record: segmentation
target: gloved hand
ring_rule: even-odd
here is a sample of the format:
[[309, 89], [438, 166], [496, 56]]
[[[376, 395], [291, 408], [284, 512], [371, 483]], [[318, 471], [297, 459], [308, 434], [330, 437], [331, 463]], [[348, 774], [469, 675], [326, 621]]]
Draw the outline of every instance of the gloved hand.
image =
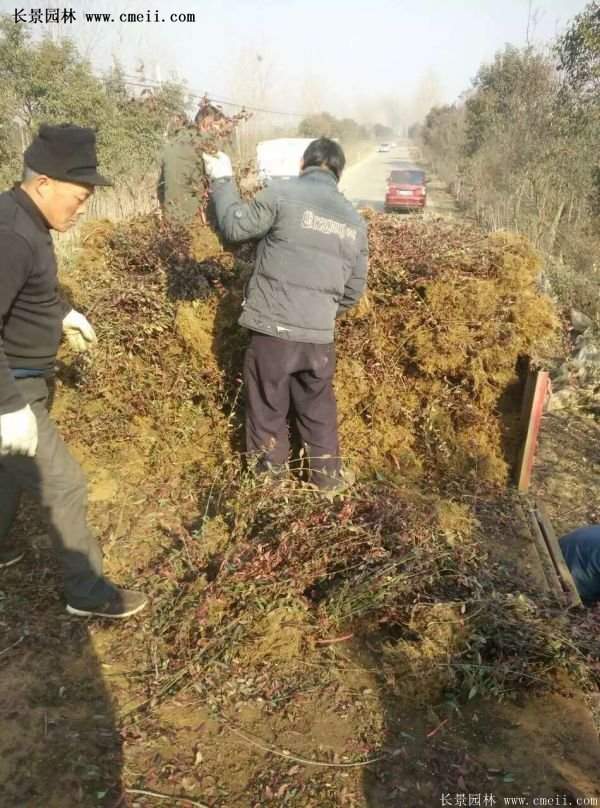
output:
[[218, 152], [217, 155], [210, 155], [206, 153], [202, 153], [206, 173], [210, 178], [215, 180], [233, 177], [233, 170], [230, 158], [223, 152]]
[[38, 443], [38, 435], [37, 422], [34, 414], [29, 405], [16, 411], [0, 415], [0, 455], [13, 454], [23, 454], [33, 458], [36, 452]]
[[95, 332], [85, 316], [73, 309], [63, 318], [63, 332], [66, 336], [72, 349], [77, 352], [83, 352], [88, 350], [97, 340]]

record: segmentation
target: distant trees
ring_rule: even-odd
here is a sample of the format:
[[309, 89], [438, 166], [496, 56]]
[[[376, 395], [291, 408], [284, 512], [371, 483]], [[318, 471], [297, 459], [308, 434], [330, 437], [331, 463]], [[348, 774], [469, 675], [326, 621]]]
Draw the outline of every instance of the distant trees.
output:
[[563, 298], [600, 318], [600, 1], [593, 0], [572, 20], [564, 34], [556, 40], [552, 49], [508, 46], [480, 68], [471, 86], [456, 105], [433, 105], [419, 126], [410, 126], [409, 135], [420, 142], [433, 170], [450, 185], [462, 206], [488, 228], [523, 231], [549, 258], [548, 267], [555, 267]]
[[556, 50], [559, 60], [559, 67], [563, 72], [569, 86], [582, 101], [590, 100], [596, 105], [600, 97], [600, 3], [596, 0], [587, 5], [584, 11], [575, 17], [570, 27], [558, 41]]
[[461, 160], [464, 149], [465, 111], [463, 105], [447, 105], [432, 108], [426, 116], [423, 124], [420, 128], [414, 127], [409, 130], [409, 136], [421, 139], [434, 165], [435, 170], [452, 188], [458, 194], [461, 175]]
[[529, 48], [521, 50], [508, 46], [504, 52], [496, 55], [494, 62], [481, 68], [474, 82], [474, 91], [465, 103], [463, 154], [468, 168], [466, 189], [470, 194], [477, 215], [494, 228], [509, 227], [526, 232], [536, 245], [553, 252], [561, 219], [570, 202], [577, 204], [577, 191], [581, 186], [565, 151], [561, 113], [557, 105], [559, 85], [554, 64], [548, 57]]
[[298, 136], [303, 137], [328, 137], [330, 138], [334, 136], [335, 122], [335, 118], [331, 115], [327, 113], [314, 113], [302, 119], [298, 126]]
[[298, 125], [298, 137], [320, 137], [337, 138], [343, 143], [351, 143], [369, 139], [369, 130], [350, 118], [339, 119], [326, 112], [306, 116]]
[[578, 144], [581, 151], [579, 157], [580, 162], [587, 162], [590, 169], [591, 187], [589, 195], [591, 205], [595, 215], [600, 217], [600, 2], [591, 2], [583, 12], [575, 17], [570, 27], [558, 41], [555, 49], [563, 79], [560, 100], [564, 110], [568, 110], [569, 134]]
[[394, 136], [394, 132], [393, 128], [378, 123], [373, 126], [373, 133], [376, 139], [379, 140], [392, 139]]
[[[482, 65], [461, 104], [433, 107], [427, 115], [419, 134], [425, 153], [438, 174], [452, 186], [461, 204], [487, 227], [514, 229], [525, 233], [539, 249], [567, 264], [574, 273], [564, 294], [584, 308], [593, 304], [585, 296], [598, 298], [600, 283], [598, 256], [600, 252], [600, 3], [594, 0], [573, 20], [550, 54], [531, 47], [517, 48], [509, 45], [488, 64]], [[593, 294], [587, 281], [596, 278]]]

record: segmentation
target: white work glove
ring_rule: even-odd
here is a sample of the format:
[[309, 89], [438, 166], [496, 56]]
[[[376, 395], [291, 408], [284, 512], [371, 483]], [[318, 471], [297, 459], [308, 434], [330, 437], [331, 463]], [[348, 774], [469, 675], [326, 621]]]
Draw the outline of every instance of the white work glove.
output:
[[0, 415], [0, 455], [23, 454], [30, 457], [35, 455], [38, 443], [38, 431], [36, 417], [28, 404], [25, 407], [16, 411]]
[[77, 352], [86, 352], [97, 340], [94, 330], [88, 321], [85, 316], [73, 309], [63, 318], [63, 332], [66, 336], [72, 349]]
[[206, 153], [202, 153], [206, 173], [210, 178], [215, 180], [233, 177], [233, 170], [230, 158], [223, 152], [218, 152], [217, 155], [210, 155]]

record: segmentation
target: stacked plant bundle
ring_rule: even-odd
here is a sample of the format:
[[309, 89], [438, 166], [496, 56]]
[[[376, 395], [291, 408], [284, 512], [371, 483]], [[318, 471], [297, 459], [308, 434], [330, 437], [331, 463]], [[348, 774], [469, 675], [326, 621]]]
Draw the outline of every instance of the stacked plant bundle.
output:
[[[501, 696], [525, 690], [554, 688], [558, 672], [573, 672], [584, 685], [591, 681], [584, 657], [570, 641], [568, 626], [551, 602], [527, 583], [491, 560], [485, 543], [503, 539], [491, 524], [480, 525], [467, 504], [410, 488], [400, 489], [386, 483], [357, 485], [350, 497], [329, 504], [292, 486], [286, 492], [237, 473], [233, 465], [225, 469], [210, 493], [204, 518], [194, 525], [171, 527], [179, 551], [152, 570], [154, 591], [160, 593], [158, 623], [165, 673], [160, 689], [167, 690], [183, 676], [192, 679], [209, 704], [228, 703], [227, 693], [237, 692], [233, 681], [254, 671], [266, 690], [278, 679], [282, 689], [306, 677], [306, 659], [329, 659], [330, 643], [345, 642], [347, 650], [375, 654], [382, 682], [406, 703], [433, 703], [450, 689], [472, 698], [477, 692]], [[206, 683], [205, 674], [220, 674]]]
[[[537, 291], [538, 258], [524, 240], [508, 234], [485, 235], [472, 226], [436, 222], [404, 222], [372, 213], [369, 218], [371, 256], [369, 293], [357, 310], [341, 321], [339, 328], [337, 386], [343, 451], [352, 462], [369, 471], [393, 473], [399, 478], [468, 479], [504, 484], [516, 442], [521, 390], [518, 367], [521, 358], [538, 358], [555, 349], [558, 323], [550, 302]], [[240, 371], [244, 335], [234, 326], [249, 265], [222, 248], [208, 227], [199, 228], [193, 233], [155, 218], [147, 218], [116, 227], [98, 225], [88, 237], [84, 265], [94, 265], [69, 276], [67, 283], [77, 283], [78, 305], [93, 311], [103, 338], [86, 380], [88, 393], [114, 396], [120, 381], [126, 386], [123, 406], [114, 417], [126, 431], [128, 406], [136, 407], [135, 415], [149, 415], [148, 406], [167, 411], [175, 399], [189, 404], [192, 419], [195, 402], [207, 401], [219, 413], [218, 397], [232, 392]], [[102, 385], [103, 368], [112, 381]]]
[[233, 327], [240, 300], [238, 288], [232, 281], [249, 268], [224, 250], [210, 228], [201, 225], [191, 230], [156, 216], [145, 216], [117, 225], [104, 221], [92, 223], [83, 234], [83, 252], [77, 265], [62, 277], [65, 292], [91, 315], [100, 341], [93, 354], [68, 358], [59, 377], [64, 382], [61, 409], [64, 433], [72, 443], [84, 444], [95, 457], [119, 458], [137, 451], [145, 458], [145, 470], [166, 473], [166, 458], [176, 466], [179, 460], [209, 459], [211, 465], [222, 462], [229, 454], [228, 399], [232, 391], [226, 381], [231, 378], [234, 383], [245, 338]]
[[[195, 149], [199, 166], [203, 168], [203, 153], [215, 155], [222, 150], [230, 151], [233, 137], [239, 125], [251, 118], [252, 114], [242, 108], [239, 113], [229, 117], [223, 113], [221, 117], [214, 118], [209, 125], [196, 140]], [[210, 182], [208, 177], [202, 169], [199, 173], [200, 187], [193, 189], [198, 200], [200, 216], [204, 224], [211, 220], [210, 201]], [[237, 181], [239, 182], [249, 176], [252, 168], [252, 161], [242, 164], [235, 164], [234, 171]], [[216, 109], [207, 96], [204, 96], [201, 100], [196, 114]], [[196, 134], [197, 129], [195, 124], [189, 123], [186, 127]]]
[[[64, 278], [79, 308], [89, 314], [98, 331], [99, 343], [92, 357], [78, 360], [63, 375], [58, 415], [64, 433], [99, 468], [109, 467], [120, 481], [112, 503], [97, 516], [106, 536], [125, 535], [137, 570], [155, 595], [154, 620], [137, 638], [163, 657], [162, 674], [152, 687], [154, 695], [167, 692], [188, 675], [214, 684], [208, 669], [222, 677], [282, 665], [282, 684], [299, 675], [297, 666], [307, 653], [324, 654], [329, 640], [338, 636], [377, 637], [387, 679], [438, 692], [446, 686], [481, 687], [477, 659], [497, 692], [550, 681], [556, 669], [570, 665], [558, 627], [529, 600], [514, 600], [515, 581], [489, 562], [470, 506], [448, 496], [468, 486], [470, 476], [497, 483], [506, 477], [500, 400], [515, 379], [518, 357], [543, 353], [552, 341], [556, 320], [549, 304], [536, 290], [537, 259], [524, 242], [512, 236], [486, 236], [464, 225], [399, 221], [370, 214], [371, 280], [367, 302], [340, 323], [337, 382], [344, 449], [366, 471], [348, 499], [329, 504], [292, 481], [278, 491], [244, 471], [240, 451], [242, 401], [240, 375], [245, 336], [237, 325], [243, 282], [252, 265], [222, 248], [207, 227], [191, 232], [150, 216], [119, 225], [99, 223], [88, 230], [78, 264]], [[494, 644], [482, 642], [493, 622]], [[481, 608], [481, 599], [497, 604], [492, 610]]]
[[438, 481], [449, 478], [497, 483], [506, 482], [510, 461], [514, 460], [522, 389], [518, 365], [528, 358], [535, 361], [556, 350], [558, 322], [550, 301], [538, 292], [536, 281], [540, 268], [538, 258], [526, 241], [512, 234], [484, 234], [474, 226], [452, 222], [402, 221], [390, 216], [368, 213], [370, 239], [370, 288], [367, 300], [340, 327], [337, 387], [341, 413], [342, 446], [354, 461], [375, 471], [385, 467], [395, 470], [399, 478], [427, 476]]

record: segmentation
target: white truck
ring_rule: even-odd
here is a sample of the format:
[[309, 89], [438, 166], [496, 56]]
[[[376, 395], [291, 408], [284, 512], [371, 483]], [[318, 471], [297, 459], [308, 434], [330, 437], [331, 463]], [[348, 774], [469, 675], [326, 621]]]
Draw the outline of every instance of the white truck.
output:
[[308, 145], [313, 142], [314, 138], [278, 138], [259, 142], [256, 148], [258, 176], [260, 183], [267, 184], [274, 179], [287, 179], [298, 176], [302, 157]]

